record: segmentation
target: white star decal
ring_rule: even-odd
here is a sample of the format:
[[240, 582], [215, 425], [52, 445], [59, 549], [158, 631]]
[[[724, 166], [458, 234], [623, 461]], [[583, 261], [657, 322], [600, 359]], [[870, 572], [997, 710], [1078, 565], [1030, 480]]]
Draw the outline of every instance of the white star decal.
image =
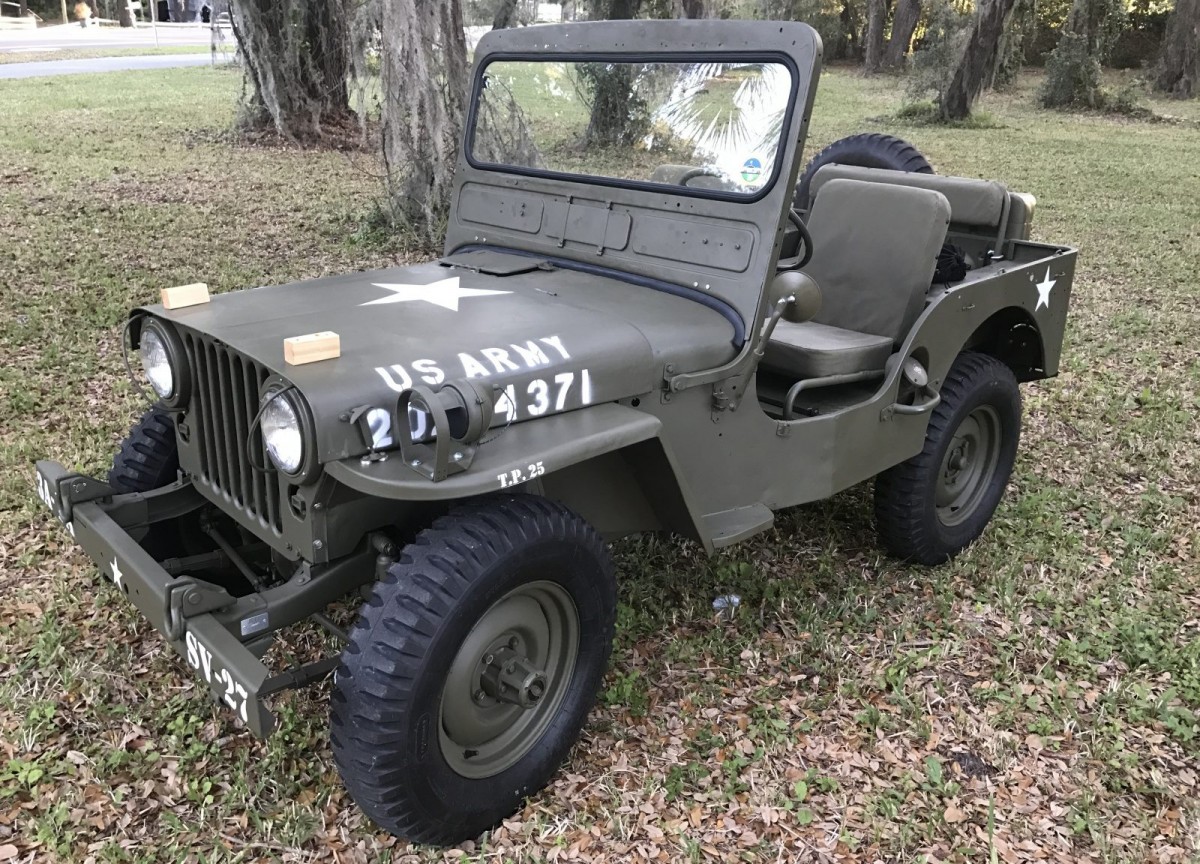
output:
[[112, 576], [114, 583], [118, 588], [123, 590], [123, 585], [122, 583], [123, 575], [121, 571], [116, 556], [111, 562]]
[[1049, 307], [1049, 303], [1051, 292], [1057, 281], [1050, 278], [1050, 269], [1048, 265], [1044, 280], [1036, 285], [1038, 292], [1038, 300], [1034, 310], [1036, 311], [1044, 306]]
[[381, 305], [401, 302], [422, 301], [434, 304], [453, 311], [459, 311], [460, 298], [481, 296], [509, 294], [513, 292], [484, 289], [463, 288], [459, 286], [459, 277], [453, 277], [422, 285], [383, 283], [371, 283], [375, 286], [393, 292], [391, 295], [361, 304], [363, 306]]

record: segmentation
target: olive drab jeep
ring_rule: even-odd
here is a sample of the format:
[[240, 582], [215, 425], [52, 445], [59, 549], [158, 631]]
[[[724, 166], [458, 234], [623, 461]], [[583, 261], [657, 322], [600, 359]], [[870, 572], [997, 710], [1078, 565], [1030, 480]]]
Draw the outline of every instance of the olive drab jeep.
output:
[[[712, 552], [771, 529], [775, 513], [874, 478], [880, 544], [900, 558], [923, 564], [943, 563], [980, 536], [1003, 494], [1019, 442], [1020, 383], [1057, 374], [1076, 251], [1029, 239], [1034, 199], [991, 181], [937, 175], [911, 145], [878, 133], [840, 140], [799, 170], [822, 57], [818, 35], [802, 22], [607, 21], [492, 31], [478, 45], [443, 257], [428, 263], [209, 296], [195, 285], [132, 312], [126, 330], [157, 401], [127, 437], [106, 480], [85, 477], [48, 460], [37, 463], [37, 492], [97, 565], [255, 736], [272, 733], [271, 695], [333, 674], [330, 721], [333, 756], [351, 796], [382, 828], [419, 842], [450, 844], [478, 835], [511, 813], [553, 776], [582, 728], [604, 675], [614, 633], [615, 576], [606, 541], [633, 532], [672, 531]], [[288, 669], [268, 669], [261, 659], [279, 630], [311, 618], [346, 642], [340, 654]], [[348, 633], [325, 617], [328, 605], [359, 592], [367, 598]]]

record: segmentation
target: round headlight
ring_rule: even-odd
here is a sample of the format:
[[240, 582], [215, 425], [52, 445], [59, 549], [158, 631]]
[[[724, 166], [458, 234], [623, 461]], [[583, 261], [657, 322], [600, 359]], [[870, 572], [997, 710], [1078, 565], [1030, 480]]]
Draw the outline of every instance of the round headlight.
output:
[[150, 326], [142, 331], [139, 342], [141, 362], [148, 379], [156, 394], [163, 399], [169, 399], [175, 391], [175, 375], [166, 343], [161, 333]]
[[300, 470], [304, 459], [304, 438], [297, 409], [287, 394], [280, 393], [271, 397], [263, 410], [261, 421], [261, 429], [268, 454], [278, 469], [288, 474], [295, 474]]

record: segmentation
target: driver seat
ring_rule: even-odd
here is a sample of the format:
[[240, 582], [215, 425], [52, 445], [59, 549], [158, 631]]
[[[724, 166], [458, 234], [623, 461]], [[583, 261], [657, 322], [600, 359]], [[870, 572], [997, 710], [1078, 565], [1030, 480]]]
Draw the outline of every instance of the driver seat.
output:
[[813, 240], [813, 257], [802, 270], [821, 287], [822, 307], [813, 320], [800, 323], [780, 319], [765, 347], [761, 367], [797, 380], [880, 370], [905, 337], [921, 312], [949, 224], [951, 209], [945, 195], [933, 190], [848, 179], [826, 181], [817, 194], [807, 225]]

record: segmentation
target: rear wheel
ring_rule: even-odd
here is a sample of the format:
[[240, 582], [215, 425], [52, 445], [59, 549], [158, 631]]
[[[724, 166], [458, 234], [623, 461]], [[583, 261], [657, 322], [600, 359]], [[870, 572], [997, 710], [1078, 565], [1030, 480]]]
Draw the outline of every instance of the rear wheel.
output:
[[1019, 389], [1011, 370], [998, 359], [976, 352], [963, 352], [956, 360], [941, 389], [941, 401], [930, 418], [923, 452], [877, 476], [875, 487], [875, 510], [880, 540], [888, 551], [900, 558], [930, 565], [946, 562], [981, 535], [999, 503], [1014, 465], [1020, 435], [1021, 405]]
[[605, 543], [585, 520], [559, 504], [533, 496], [503, 496], [456, 508], [417, 536], [363, 606], [336, 675], [331, 710], [331, 739], [335, 762], [352, 797], [373, 820], [392, 833], [419, 842], [449, 845], [477, 836], [514, 811], [551, 778], [577, 738], [600, 685], [611, 649], [615, 614], [615, 575]]

